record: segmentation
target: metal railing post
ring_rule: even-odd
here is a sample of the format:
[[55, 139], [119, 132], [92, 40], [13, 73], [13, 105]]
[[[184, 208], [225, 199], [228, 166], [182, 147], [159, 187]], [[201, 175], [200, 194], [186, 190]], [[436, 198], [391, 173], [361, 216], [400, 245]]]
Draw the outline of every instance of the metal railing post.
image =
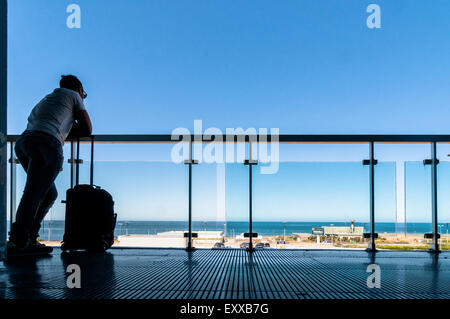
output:
[[369, 202], [370, 208], [370, 233], [366, 233], [362, 236], [365, 238], [369, 238], [370, 240], [367, 251], [372, 252], [376, 252], [376, 248], [375, 239], [379, 236], [375, 231], [375, 166], [379, 162], [375, 159], [374, 152], [374, 141], [369, 142], [369, 154], [370, 160], [364, 160], [363, 163], [365, 165], [369, 165], [369, 198], [370, 204]]
[[252, 167], [253, 165], [257, 165], [257, 160], [253, 160], [252, 157], [252, 143], [250, 138], [249, 141], [249, 160], [244, 160], [244, 165], [248, 165], [249, 167], [249, 235], [248, 233], [249, 241], [249, 245], [248, 249], [249, 251], [253, 251], [254, 250], [253, 245], [253, 239], [254, 235], [253, 230], [252, 201], [253, 197], [252, 192]]
[[16, 195], [17, 187], [16, 188], [17, 182], [17, 172], [16, 165], [20, 162], [15, 158], [14, 153], [14, 147], [15, 143], [11, 141], [10, 146], [10, 157], [9, 161], [10, 165], [10, 229], [12, 229], [12, 225], [14, 218], [15, 220], [16, 207], [16, 203], [17, 199]]
[[253, 249], [253, 241], [252, 243], [253, 237], [253, 230], [252, 223], [253, 225], [252, 216], [252, 170], [252, 166], [254, 166], [250, 164], [249, 167], [249, 250], [252, 251]]
[[370, 168], [370, 226], [371, 240], [369, 249], [372, 251], [376, 251], [375, 240], [375, 176], [374, 167], [375, 163], [374, 154], [374, 142], [370, 142], [370, 161], [371, 159]]
[[7, 214], [7, 32], [7, 0], [0, 0], [0, 260], [6, 260], [6, 244]]
[[430, 250], [434, 252], [439, 252], [439, 239], [440, 235], [438, 231], [438, 213], [437, 190], [437, 166], [439, 162], [437, 158], [437, 143], [433, 142], [431, 147], [432, 153], [431, 181], [432, 201], [432, 232], [433, 236], [432, 243]]
[[188, 165], [189, 165], [189, 195], [188, 202], [189, 200], [188, 206], [189, 204], [188, 215], [188, 241], [187, 250], [192, 250], [193, 247], [192, 242], [192, 141], [190, 144], [190, 158], [189, 156], [190, 161]]
[[68, 161], [70, 165], [70, 188], [73, 188], [75, 184], [75, 145], [74, 141], [71, 141], [70, 150], [71, 148], [71, 157]]
[[194, 160], [193, 161], [192, 148], [192, 138], [189, 142], [189, 159], [184, 161], [184, 163], [188, 165], [188, 231], [187, 238], [188, 236], [188, 241], [186, 249], [187, 251], [191, 251], [195, 249], [193, 246], [192, 240], [193, 236], [192, 229], [192, 165], [198, 164], [198, 161]]
[[424, 236], [425, 239], [431, 239], [432, 241], [430, 246], [429, 251], [439, 253], [439, 241], [440, 235], [438, 229], [438, 213], [437, 190], [437, 166], [439, 163], [437, 156], [437, 142], [433, 141], [431, 144], [431, 159], [427, 159], [423, 161], [424, 165], [431, 165], [431, 200], [432, 228], [432, 233], [426, 233]]

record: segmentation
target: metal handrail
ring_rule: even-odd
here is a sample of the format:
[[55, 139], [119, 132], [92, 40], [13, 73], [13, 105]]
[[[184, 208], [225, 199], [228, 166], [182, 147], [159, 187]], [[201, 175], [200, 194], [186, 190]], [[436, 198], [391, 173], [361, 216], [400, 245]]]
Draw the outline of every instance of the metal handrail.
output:
[[[335, 134], [331, 135], [327, 134], [316, 134], [312, 135], [308, 134], [281, 134], [277, 136], [280, 143], [367, 143], [371, 142], [378, 143], [450, 143], [450, 135], [410, 135], [406, 134], [392, 135], [378, 134], [373, 135], [367, 134], [349, 134], [345, 135]], [[103, 143], [175, 143], [180, 141], [180, 138], [172, 140], [172, 134], [100, 134], [95, 136], [95, 141]], [[272, 142], [271, 135], [264, 136], [260, 135], [231, 135], [223, 134], [220, 142], [248, 142], [249, 140], [261, 142]], [[198, 135], [190, 134], [191, 142], [216, 142], [214, 134], [211, 140], [203, 135]], [[8, 135], [7, 142], [15, 142], [20, 135]], [[81, 142], [90, 142], [90, 137], [85, 138], [81, 138]], [[68, 138], [67, 142], [73, 141]]]

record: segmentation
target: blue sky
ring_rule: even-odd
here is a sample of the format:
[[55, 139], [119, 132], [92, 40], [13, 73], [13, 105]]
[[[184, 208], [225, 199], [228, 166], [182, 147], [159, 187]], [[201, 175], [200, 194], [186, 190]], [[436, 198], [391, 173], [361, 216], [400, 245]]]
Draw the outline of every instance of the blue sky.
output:
[[[36, 1], [17, 0], [9, 2], [9, 49], [8, 130], [10, 134], [19, 133], [25, 128], [27, 116], [33, 106], [56, 86], [61, 74], [73, 73], [81, 78], [89, 95], [86, 105], [94, 123], [94, 134], [130, 134], [170, 133], [176, 127], [193, 128], [193, 120], [202, 119], [204, 127], [234, 127], [279, 128], [281, 133], [316, 134], [405, 133], [450, 133], [449, 124], [450, 25], [448, 21], [450, 2], [443, 0], [424, 1], [300, 0], [279, 2], [266, 0], [250, 1], [188, 0], [166, 1], [48, 0]], [[312, 203], [324, 203], [323, 197], [336, 198], [336, 183], [342, 196], [317, 207], [323, 219], [334, 218], [338, 213], [343, 218], [366, 216], [367, 192], [363, 168], [356, 164], [293, 164], [287, 163], [275, 177], [261, 176], [255, 189], [262, 192], [280, 185], [291, 185], [288, 194], [280, 194], [266, 204], [264, 195], [255, 204], [261, 219], [273, 219], [281, 209], [291, 218], [299, 220], [309, 218]], [[151, 176], [156, 183], [146, 185], [150, 201], [139, 200], [132, 211], [182, 212], [185, 177], [167, 175], [167, 171], [148, 167], [148, 183]], [[307, 153], [319, 156], [320, 160], [353, 162], [367, 156], [367, 147], [318, 149], [313, 146], [303, 146], [296, 149], [286, 146], [280, 150], [282, 160], [309, 160]], [[148, 159], [164, 159], [168, 148], [155, 147], [151, 150], [136, 146], [105, 146], [97, 151], [97, 160], [135, 161], [150, 166]], [[412, 197], [424, 204], [411, 202], [407, 211], [415, 216], [428, 209], [427, 191], [422, 191], [429, 179], [423, 176], [423, 166], [415, 169], [416, 184], [409, 187], [423, 195]], [[397, 156], [416, 161], [429, 157], [429, 147], [412, 147], [379, 151], [380, 160], [391, 161]], [[387, 182], [379, 189], [388, 198], [379, 204], [380, 216], [389, 217], [393, 206], [393, 167], [388, 164], [381, 175]], [[109, 181], [124, 164], [116, 163], [117, 168], [98, 172], [99, 179], [109, 183], [127, 184], [127, 176], [138, 176], [142, 168], [138, 165], [125, 176]], [[366, 7], [376, 2], [382, 9], [382, 29], [368, 30]], [[82, 29], [68, 29], [66, 7], [71, 3], [79, 4], [82, 11]], [[227, 198], [227, 213], [237, 220], [243, 216], [247, 205], [235, 198], [231, 189]], [[206, 216], [215, 207], [214, 194], [209, 194], [196, 211]], [[137, 187], [122, 188], [115, 197], [135, 198]], [[230, 167], [226, 181], [247, 177], [244, 173]], [[214, 180], [205, 168], [203, 189], [211, 191]], [[304, 192], [315, 188], [305, 182], [318, 177], [322, 176], [317, 187], [328, 191]], [[165, 188], [174, 190], [172, 200], [160, 195]], [[161, 180], [168, 176], [175, 181], [160, 188]], [[343, 196], [355, 195], [348, 210]], [[439, 149], [442, 157], [450, 152], [448, 145]], [[450, 202], [443, 211], [450, 217]], [[335, 172], [330, 176], [319, 172], [328, 170]], [[174, 171], [186, 172], [184, 167], [176, 167]], [[303, 184], [289, 184], [294, 180], [302, 180]], [[297, 219], [297, 207], [304, 212]], [[127, 215], [139, 214], [127, 210]]]

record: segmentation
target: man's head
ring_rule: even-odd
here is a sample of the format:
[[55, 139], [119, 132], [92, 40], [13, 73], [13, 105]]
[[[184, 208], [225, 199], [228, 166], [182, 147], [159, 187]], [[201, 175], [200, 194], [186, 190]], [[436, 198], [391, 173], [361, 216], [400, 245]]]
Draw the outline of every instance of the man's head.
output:
[[83, 99], [87, 97], [87, 95], [84, 91], [83, 86], [81, 82], [76, 76], [70, 75], [64, 75], [61, 77], [60, 84], [60, 88], [64, 88], [72, 90], [77, 92]]

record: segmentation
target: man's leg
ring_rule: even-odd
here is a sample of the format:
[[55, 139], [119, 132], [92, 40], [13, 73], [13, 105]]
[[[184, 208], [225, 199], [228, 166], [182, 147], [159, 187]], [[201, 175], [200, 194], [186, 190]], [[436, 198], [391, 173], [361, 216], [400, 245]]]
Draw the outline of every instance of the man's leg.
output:
[[40, 203], [44, 197], [49, 187], [53, 182], [55, 177], [50, 170], [46, 166], [39, 162], [31, 159], [28, 166], [27, 173], [27, 179], [23, 195], [19, 204], [16, 216], [15, 227], [11, 233], [11, 239], [16, 245], [21, 246], [25, 245], [30, 237], [36, 214]]
[[28, 137], [18, 141], [16, 145], [16, 153], [20, 161], [22, 157], [26, 157], [28, 164], [25, 168], [27, 175], [26, 185], [16, 215], [16, 220], [11, 231], [11, 241], [19, 247], [26, 245], [30, 238], [38, 208], [40, 204], [43, 200], [47, 192], [53, 184], [59, 172], [62, 162], [62, 149], [53, 143], [46, 140], [39, 136], [35, 137]]
[[51, 253], [54, 249], [43, 244], [38, 242], [39, 232], [43, 220], [55, 201], [58, 195], [54, 181], [45, 195], [44, 199], [41, 202], [38, 208], [34, 221], [34, 223], [30, 232], [30, 240], [32, 249], [36, 252], [47, 254]]
[[[24, 240], [26, 243], [27, 234], [24, 228], [19, 225], [15, 222], [12, 225], [10, 232], [10, 241], [22, 246], [24, 245]], [[30, 161], [29, 155], [27, 154], [26, 150], [23, 145], [23, 142], [20, 137], [16, 144], [15, 151], [17, 157], [19, 161], [25, 172], [27, 172]], [[17, 215], [17, 209], [15, 214], [15, 221]]]
[[53, 205], [57, 198], [58, 194], [56, 187], [53, 182], [46, 194], [44, 198], [41, 202], [38, 208], [30, 234], [30, 238], [32, 242], [36, 242], [39, 235], [39, 231], [41, 227], [42, 222], [45, 217], [50, 209]]

